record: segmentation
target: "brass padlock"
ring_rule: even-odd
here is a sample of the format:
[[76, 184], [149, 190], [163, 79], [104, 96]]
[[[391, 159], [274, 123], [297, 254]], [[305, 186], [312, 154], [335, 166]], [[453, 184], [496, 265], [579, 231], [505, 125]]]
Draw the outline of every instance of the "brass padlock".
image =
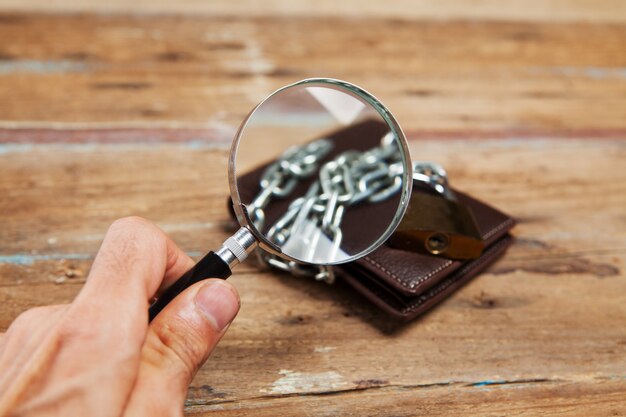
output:
[[389, 243], [392, 247], [411, 251], [424, 252], [452, 259], [474, 259], [480, 256], [485, 246], [471, 209], [458, 202], [455, 195], [448, 186], [446, 173], [439, 165], [431, 163], [417, 163], [414, 167], [414, 181], [431, 188], [436, 194], [425, 191], [414, 190], [406, 213], [402, 221], [390, 239]]

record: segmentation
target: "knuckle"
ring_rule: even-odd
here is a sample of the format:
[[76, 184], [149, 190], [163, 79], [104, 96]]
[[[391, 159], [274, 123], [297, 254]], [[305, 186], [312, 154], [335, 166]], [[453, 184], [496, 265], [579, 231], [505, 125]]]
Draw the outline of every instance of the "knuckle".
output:
[[137, 216], [128, 216], [117, 219], [111, 224], [110, 229], [116, 230], [120, 229], [124, 230], [130, 227], [132, 228], [137, 227], [141, 227], [151, 223], [149, 221], [141, 217]]
[[159, 249], [163, 249], [166, 243], [166, 236], [158, 227], [146, 219], [136, 216], [131, 216], [118, 219], [113, 222], [109, 228], [107, 235], [112, 235], [118, 244], [123, 243], [129, 246], [158, 246]]
[[23, 312], [15, 319], [11, 325], [11, 327], [18, 328], [27, 328], [40, 323], [44, 320], [50, 319], [58, 310], [63, 308], [65, 306], [57, 305], [53, 305], [49, 306], [43, 306], [32, 308]]
[[109, 228], [99, 255], [109, 265], [116, 270], [126, 272], [128, 268], [132, 266], [136, 260], [142, 258], [149, 253], [164, 253], [167, 246], [166, 238], [164, 234], [160, 229], [150, 222], [140, 217], [132, 216], [115, 220]]
[[61, 320], [56, 327], [56, 331], [60, 339], [68, 342], [75, 341], [80, 342], [97, 340], [96, 339], [99, 335], [98, 326], [95, 326], [87, 320], [78, 319], [73, 315]]
[[17, 327], [27, 325], [36, 321], [42, 316], [44, 311], [45, 307], [36, 307], [25, 311], [18, 315], [18, 317], [14, 320], [13, 325]]
[[15, 318], [8, 328], [4, 336], [4, 340], [12, 339], [13, 340], [27, 340], [38, 336], [33, 336], [41, 333], [42, 329], [54, 329], [61, 312], [65, 309], [66, 305], [56, 305], [50, 306], [36, 307], [25, 311]]
[[109, 237], [114, 236], [117, 240], [121, 237], [130, 237], [138, 232], [146, 229], [147, 221], [138, 217], [125, 217], [116, 220], [110, 225], [106, 235]]

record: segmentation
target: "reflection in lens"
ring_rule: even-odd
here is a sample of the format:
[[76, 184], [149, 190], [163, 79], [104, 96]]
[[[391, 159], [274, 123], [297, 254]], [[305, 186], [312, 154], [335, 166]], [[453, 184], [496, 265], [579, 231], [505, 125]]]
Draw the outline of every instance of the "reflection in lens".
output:
[[[403, 154], [400, 142], [386, 121], [370, 102], [350, 91], [331, 85], [317, 83], [298, 85], [280, 91], [261, 104], [251, 115], [241, 132], [236, 158], [238, 175], [236, 179], [241, 201], [254, 228], [290, 258], [307, 263], [323, 264], [343, 262], [367, 250], [386, 233], [400, 209], [408, 157]], [[264, 254], [265, 262], [280, 262], [277, 258]]]

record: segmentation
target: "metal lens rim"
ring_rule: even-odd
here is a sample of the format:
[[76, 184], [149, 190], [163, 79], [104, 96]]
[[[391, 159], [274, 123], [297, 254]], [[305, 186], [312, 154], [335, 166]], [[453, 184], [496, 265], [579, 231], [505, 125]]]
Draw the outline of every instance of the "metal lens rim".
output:
[[268, 241], [263, 234], [253, 226], [246, 212], [246, 207], [241, 201], [237, 181], [236, 168], [235, 164], [241, 138], [250, 119], [261, 106], [267, 101], [284, 90], [302, 85], [311, 84], [330, 85], [349, 91], [365, 101], [376, 109], [398, 140], [402, 151], [402, 160], [404, 168], [403, 181], [399, 206], [388, 228], [372, 245], [360, 252], [340, 261], [324, 263], [318, 263], [314, 265], [335, 265], [350, 262], [361, 258], [372, 252], [382, 245], [393, 234], [407, 210], [412, 188], [412, 164], [407, 141], [405, 135], [395, 117], [375, 96], [363, 89], [349, 82], [330, 78], [309, 78], [285, 86], [275, 91], [254, 107], [241, 124], [234, 138], [230, 152], [228, 173], [231, 196], [234, 211], [241, 226], [248, 228], [257, 240], [261, 248], [284, 259], [304, 264], [311, 264], [304, 261], [290, 256], [282, 252], [279, 247]]

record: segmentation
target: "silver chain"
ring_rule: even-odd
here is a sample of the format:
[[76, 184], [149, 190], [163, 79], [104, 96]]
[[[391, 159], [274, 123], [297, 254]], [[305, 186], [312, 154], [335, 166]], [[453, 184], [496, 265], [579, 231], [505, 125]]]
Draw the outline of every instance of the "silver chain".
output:
[[428, 161], [418, 161], [413, 163], [413, 182], [419, 182], [429, 187], [437, 192], [447, 199], [452, 201], [456, 201], [456, 197], [454, 193], [450, 188], [447, 173], [443, 166], [437, 163]]
[[248, 207], [251, 219], [257, 230], [261, 231], [265, 222], [265, 216], [264, 209], [273, 197], [283, 198], [289, 195], [297, 185], [298, 181], [314, 174], [317, 168], [318, 162], [328, 154], [333, 146], [331, 141], [323, 138], [305, 145], [291, 147], [281, 155], [277, 161], [267, 167], [261, 176], [260, 183], [261, 191]]
[[[279, 246], [283, 246], [292, 235], [315, 231], [315, 235], [310, 236], [312, 243], [308, 246], [314, 249], [321, 232], [332, 242], [332, 251], [338, 251], [343, 237], [340, 226], [347, 208], [362, 202], [377, 203], [388, 199], [401, 189], [403, 169], [401, 153], [396, 143], [394, 134], [390, 132], [381, 139], [380, 145], [365, 152], [353, 151], [344, 152], [331, 161], [325, 163], [319, 170], [319, 179], [312, 184], [304, 196], [296, 199], [290, 204], [287, 212], [272, 225], [267, 234], [268, 239]], [[299, 180], [311, 176], [317, 169], [317, 165], [332, 148], [332, 143], [326, 139], [321, 139], [304, 146], [288, 150], [274, 163], [267, 168], [260, 181], [261, 191], [251, 205], [249, 210], [253, 221], [259, 231], [264, 225], [265, 219], [264, 209], [272, 197], [284, 197], [293, 191]], [[335, 280], [332, 268], [327, 266], [305, 265], [292, 261], [287, 261], [267, 252], [257, 251], [258, 257], [262, 263], [297, 275], [312, 276], [316, 279], [331, 283]]]

